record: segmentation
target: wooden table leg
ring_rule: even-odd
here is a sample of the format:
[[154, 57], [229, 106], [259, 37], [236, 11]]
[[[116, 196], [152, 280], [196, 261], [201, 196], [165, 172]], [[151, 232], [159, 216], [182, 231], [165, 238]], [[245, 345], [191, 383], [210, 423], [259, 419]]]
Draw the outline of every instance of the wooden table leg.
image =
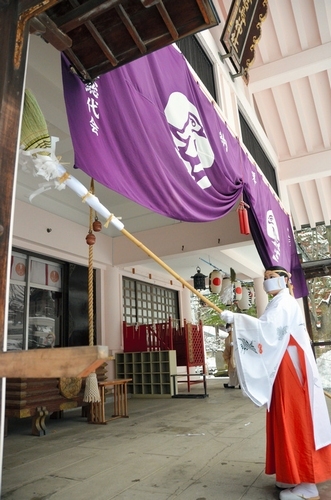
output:
[[119, 383], [115, 385], [114, 386], [114, 412], [113, 417], [120, 417], [127, 418], [128, 416], [127, 405], [127, 384], [128, 383], [124, 382], [123, 383]]

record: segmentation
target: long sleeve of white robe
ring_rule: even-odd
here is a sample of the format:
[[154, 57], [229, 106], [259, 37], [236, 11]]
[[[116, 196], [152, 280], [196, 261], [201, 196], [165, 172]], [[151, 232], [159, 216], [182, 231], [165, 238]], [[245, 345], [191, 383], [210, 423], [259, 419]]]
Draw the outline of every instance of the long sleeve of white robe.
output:
[[291, 334], [303, 350], [305, 355], [309, 394], [316, 450], [331, 443], [331, 426], [322, 385], [301, 311], [294, 297], [290, 295], [287, 288], [278, 293], [269, 303], [264, 313], [259, 319], [243, 314], [234, 314], [234, 333], [233, 337], [237, 369], [242, 390], [257, 406], [265, 405], [270, 409], [273, 385], [278, 369], [288, 345]]

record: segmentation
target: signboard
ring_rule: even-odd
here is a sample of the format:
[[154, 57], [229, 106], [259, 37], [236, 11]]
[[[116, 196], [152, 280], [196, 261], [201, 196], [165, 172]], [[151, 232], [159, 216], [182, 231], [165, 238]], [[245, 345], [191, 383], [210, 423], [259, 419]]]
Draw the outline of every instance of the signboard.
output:
[[229, 58], [236, 72], [236, 76], [242, 76], [247, 85], [249, 80], [248, 69], [254, 59], [255, 48], [261, 36], [261, 25], [267, 14], [267, 10], [268, 0], [233, 0], [223, 32], [221, 37], [221, 41], [226, 53], [221, 59]]

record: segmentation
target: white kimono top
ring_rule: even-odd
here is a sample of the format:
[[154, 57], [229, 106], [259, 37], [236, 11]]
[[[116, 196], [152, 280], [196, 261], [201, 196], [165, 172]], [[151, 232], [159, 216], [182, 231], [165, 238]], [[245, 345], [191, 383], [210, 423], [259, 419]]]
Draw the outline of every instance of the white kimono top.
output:
[[[273, 385], [278, 369], [288, 345], [291, 334], [303, 350], [305, 355], [311, 412], [314, 430], [315, 448], [319, 449], [331, 443], [331, 428], [329, 416], [322, 385], [308, 335], [300, 308], [294, 297], [290, 295], [288, 289], [283, 289], [268, 304], [263, 314], [259, 319], [238, 313], [234, 313], [234, 333], [233, 337], [237, 369], [242, 390], [257, 406], [265, 405], [270, 409]], [[289, 347], [289, 353], [296, 369], [295, 357]]]

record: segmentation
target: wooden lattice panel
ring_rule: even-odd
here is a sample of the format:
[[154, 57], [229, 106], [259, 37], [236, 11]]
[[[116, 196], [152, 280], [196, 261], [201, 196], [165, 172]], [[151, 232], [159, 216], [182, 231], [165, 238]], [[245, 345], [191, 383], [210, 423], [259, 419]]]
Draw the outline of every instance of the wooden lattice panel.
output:
[[203, 366], [205, 362], [204, 349], [203, 329], [201, 324], [197, 325], [187, 324], [187, 338], [188, 366]]

